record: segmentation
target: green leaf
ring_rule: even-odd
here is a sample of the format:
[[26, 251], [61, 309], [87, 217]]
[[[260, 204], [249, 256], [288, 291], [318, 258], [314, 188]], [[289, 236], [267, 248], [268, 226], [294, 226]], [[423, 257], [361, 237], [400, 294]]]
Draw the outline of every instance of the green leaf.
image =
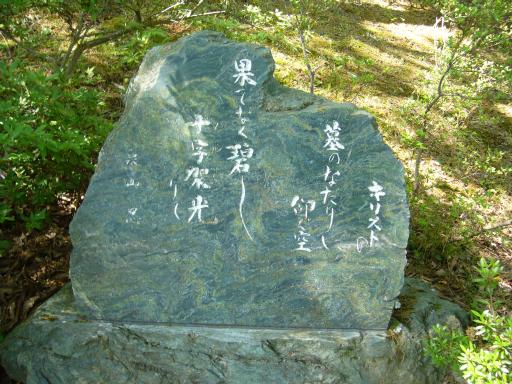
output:
[[45, 222], [48, 220], [49, 216], [47, 211], [46, 210], [42, 210], [34, 213], [31, 213], [29, 217], [25, 218], [25, 224], [27, 231], [31, 231], [35, 229], [40, 230], [44, 227]]
[[11, 246], [11, 245], [10, 241], [6, 240], [0, 240], [0, 257], [4, 256], [6, 252]]

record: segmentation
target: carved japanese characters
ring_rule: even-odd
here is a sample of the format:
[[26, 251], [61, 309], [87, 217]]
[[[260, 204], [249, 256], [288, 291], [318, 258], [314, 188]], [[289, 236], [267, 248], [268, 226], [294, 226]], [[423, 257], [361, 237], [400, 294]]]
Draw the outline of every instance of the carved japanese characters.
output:
[[402, 284], [408, 228], [408, 213], [402, 167], [382, 139], [372, 116], [350, 104], [340, 104], [280, 86], [272, 77], [274, 62], [266, 48], [233, 42], [216, 33], [202, 32], [150, 51], [126, 94], [126, 110], [102, 149], [96, 171], [83, 202], [70, 228], [74, 247], [71, 262], [71, 277], [78, 306], [95, 319], [193, 324], [296, 328], [342, 328], [385, 329]]

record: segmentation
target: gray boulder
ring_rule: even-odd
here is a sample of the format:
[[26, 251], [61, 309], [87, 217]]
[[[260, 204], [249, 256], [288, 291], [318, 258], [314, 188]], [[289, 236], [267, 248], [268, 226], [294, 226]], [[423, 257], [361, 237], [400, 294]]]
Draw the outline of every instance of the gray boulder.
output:
[[[409, 329], [406, 325], [395, 323], [389, 331], [328, 330], [296, 329], [292, 330], [234, 327], [194, 326], [160, 324], [111, 322], [86, 320], [76, 307], [70, 287], [66, 287], [38, 309], [30, 319], [12, 332], [0, 346], [0, 361], [12, 378], [31, 384], [108, 383], [131, 383], [144, 384], [212, 383], [225, 384], [272, 383], [409, 384], [440, 384], [445, 372], [435, 368], [422, 352], [422, 342], [434, 319], [466, 324], [469, 316], [455, 305], [440, 298], [420, 280], [405, 280], [409, 291], [403, 305], [406, 316], [403, 320], [418, 327]], [[430, 303], [428, 311], [422, 303]]]

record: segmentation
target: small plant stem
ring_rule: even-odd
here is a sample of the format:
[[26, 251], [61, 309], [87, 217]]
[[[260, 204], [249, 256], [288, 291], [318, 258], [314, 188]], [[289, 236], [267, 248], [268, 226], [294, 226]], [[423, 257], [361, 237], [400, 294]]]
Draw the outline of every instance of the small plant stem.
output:
[[308, 56], [307, 51], [305, 39], [304, 35], [304, 31], [300, 28], [298, 32], [303, 52], [304, 59], [308, 72], [310, 80], [310, 84], [309, 91], [310, 89], [310, 94], [314, 95], [314, 88], [315, 70], [311, 67]]
[[490, 293], [489, 298], [489, 309], [491, 313], [494, 317], [495, 314], [495, 311], [494, 298], [492, 293]]
[[[212, 11], [196, 14], [186, 15], [176, 20], [172, 19], [167, 19], [164, 21], [171, 22], [178, 22], [184, 20], [193, 18], [197, 17], [214, 15], [217, 14], [222, 14], [226, 12], [224, 10], [220, 10], [218, 11]], [[159, 24], [163, 24], [161, 21]]]

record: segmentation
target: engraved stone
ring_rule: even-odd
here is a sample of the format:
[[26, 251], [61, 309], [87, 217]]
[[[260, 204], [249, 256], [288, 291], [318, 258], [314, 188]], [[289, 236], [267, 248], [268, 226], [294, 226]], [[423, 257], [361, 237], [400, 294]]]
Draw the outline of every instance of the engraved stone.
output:
[[268, 48], [230, 41], [216, 32], [200, 32], [149, 52], [127, 91], [125, 112], [101, 151], [98, 165], [83, 202], [70, 227], [74, 248], [71, 259], [71, 279], [77, 306], [91, 319], [286, 328], [347, 329], [386, 329], [402, 283], [409, 219], [402, 166], [382, 139], [372, 116], [350, 104], [341, 104], [283, 87], [273, 78], [274, 62]]

